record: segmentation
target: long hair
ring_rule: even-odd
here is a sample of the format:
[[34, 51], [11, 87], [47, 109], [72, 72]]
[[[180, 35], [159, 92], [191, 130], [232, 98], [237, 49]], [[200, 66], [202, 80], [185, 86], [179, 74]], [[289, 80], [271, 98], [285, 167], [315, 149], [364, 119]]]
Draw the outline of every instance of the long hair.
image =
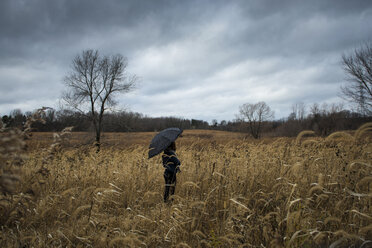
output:
[[171, 150], [176, 151], [176, 146], [175, 142], [173, 142], [165, 149], [167, 150]]

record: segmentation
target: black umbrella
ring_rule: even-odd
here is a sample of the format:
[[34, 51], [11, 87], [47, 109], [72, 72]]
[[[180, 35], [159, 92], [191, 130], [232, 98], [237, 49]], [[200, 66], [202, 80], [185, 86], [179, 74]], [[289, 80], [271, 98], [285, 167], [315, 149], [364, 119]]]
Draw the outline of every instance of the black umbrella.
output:
[[167, 128], [157, 134], [152, 140], [149, 147], [148, 158], [151, 158], [165, 150], [170, 144], [176, 140], [183, 131], [184, 130], [182, 130], [178, 128]]

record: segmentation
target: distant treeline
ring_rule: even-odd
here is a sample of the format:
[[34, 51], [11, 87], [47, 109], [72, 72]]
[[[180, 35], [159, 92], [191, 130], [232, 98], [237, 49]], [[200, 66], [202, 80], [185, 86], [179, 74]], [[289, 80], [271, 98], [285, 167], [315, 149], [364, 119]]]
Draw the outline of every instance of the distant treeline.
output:
[[[209, 125], [208, 122], [200, 120], [192, 119], [191, 120], [174, 117], [160, 117], [156, 118], [145, 116], [143, 114], [132, 112], [124, 112], [107, 113], [104, 114], [103, 123], [103, 132], [139, 132], [158, 131], [170, 127], [179, 127], [183, 129], [208, 129]], [[93, 131], [92, 122], [88, 116], [82, 113], [68, 110], [62, 110], [58, 111], [53, 109], [47, 109], [44, 118], [45, 123], [34, 123], [33, 127], [35, 131], [46, 132], [57, 132], [62, 130], [66, 127], [73, 126], [73, 131]], [[18, 109], [13, 111], [8, 115], [2, 116], [2, 122], [10, 127], [22, 127], [28, 116], [33, 114], [30, 112], [23, 113]]]
[[[304, 130], [312, 130], [321, 136], [326, 136], [333, 132], [343, 130], [355, 130], [364, 123], [372, 121], [372, 116], [364, 116], [360, 114], [346, 110], [340, 110], [324, 109], [317, 112], [313, 112], [305, 116], [298, 117], [292, 114], [287, 118], [262, 123], [262, 136], [272, 136], [270, 137], [283, 136], [292, 137]], [[227, 121], [223, 120], [219, 122], [215, 120], [210, 124], [206, 121], [194, 119], [187, 119], [175, 117], [149, 117], [139, 113], [122, 111], [124, 112], [110, 113], [105, 114], [103, 122], [104, 132], [139, 132], [158, 131], [170, 127], [178, 127], [184, 129], [211, 129], [216, 130], [249, 133], [248, 123], [240, 120]], [[34, 123], [33, 127], [35, 131], [46, 132], [57, 132], [62, 130], [66, 127], [74, 126], [74, 131], [93, 131], [91, 120], [84, 114], [66, 110], [59, 110], [50, 109], [45, 112], [45, 123]], [[9, 127], [22, 127], [28, 116], [33, 114], [30, 112], [22, 113], [22, 111], [17, 109], [12, 111], [9, 115], [2, 116], [2, 122]]]

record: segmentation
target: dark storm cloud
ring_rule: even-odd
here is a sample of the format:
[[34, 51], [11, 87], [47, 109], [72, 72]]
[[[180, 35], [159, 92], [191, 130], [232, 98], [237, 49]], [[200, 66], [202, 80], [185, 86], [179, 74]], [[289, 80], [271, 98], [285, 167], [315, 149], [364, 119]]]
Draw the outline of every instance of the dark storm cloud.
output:
[[243, 48], [245, 47], [249, 49], [248, 55], [257, 56], [271, 56], [275, 54], [279, 54], [286, 56], [294, 54], [301, 57], [305, 54], [322, 53], [326, 51], [334, 51], [347, 46], [355, 46], [355, 36], [364, 39], [370, 38], [372, 32], [368, 32], [368, 25], [365, 21], [370, 20], [371, 8], [371, 4], [366, 1], [259, 1], [252, 5], [250, 1], [246, 1], [239, 9], [239, 17], [243, 17], [237, 25], [242, 27], [237, 37], [235, 36], [234, 42]]
[[[14, 49], [8, 50], [2, 49], [2, 52], [11, 55], [18, 51], [27, 53], [37, 43], [48, 45], [51, 40], [53, 45], [70, 46], [69, 42], [97, 33], [101, 33], [110, 30], [114, 33], [118, 29], [124, 29], [130, 32], [143, 32], [145, 36], [149, 30], [143, 29], [136, 30], [144, 23], [152, 22], [159, 32], [158, 37], [148, 37], [148, 39], [157, 38], [150, 40], [139, 40], [139, 43], [151, 43], [155, 45], [160, 42], [169, 42], [171, 37], [182, 37], [187, 31], [190, 21], [198, 21], [199, 16], [202, 16], [202, 10], [192, 6], [186, 6], [181, 2], [177, 3], [174, 1], [138, 1], [134, 0], [126, 1], [117, 0], [105, 1], [92, 1], [88, 0], [78, 1], [69, 1], [65, 0], [57, 1], [41, 0], [19, 1], [7, 0], [1, 2], [0, 28], [2, 32], [2, 44]], [[107, 36], [106, 39], [110, 40], [110, 36]], [[130, 44], [132, 46], [139, 44]]]
[[[98, 49], [105, 54], [121, 53], [129, 59], [129, 71], [138, 75], [141, 79], [136, 91], [122, 98], [121, 105], [129, 105], [129, 109], [151, 115], [168, 115], [212, 119], [233, 119], [238, 110], [238, 106], [246, 102], [266, 101], [276, 108], [277, 118], [287, 115], [291, 105], [296, 101], [313, 102], [334, 100], [344, 76], [339, 63], [342, 54], [371, 39], [372, 5], [371, 1], [270, 1], [266, 0], [246, 1], [148, 1], [126, 0], [94, 1], [6, 0], [0, 2], [0, 84], [2, 91], [8, 93], [0, 101], [0, 113], [8, 111], [14, 106], [24, 106], [31, 103], [29, 110], [55, 101], [60, 95], [63, 86], [61, 80], [68, 71], [70, 62], [75, 55], [88, 48]], [[32, 100], [50, 97], [43, 103]]]

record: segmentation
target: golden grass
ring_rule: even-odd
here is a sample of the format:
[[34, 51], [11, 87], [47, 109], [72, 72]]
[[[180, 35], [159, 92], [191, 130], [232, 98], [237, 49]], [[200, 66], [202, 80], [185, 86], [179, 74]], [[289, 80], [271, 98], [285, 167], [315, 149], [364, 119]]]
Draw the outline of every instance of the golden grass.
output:
[[[169, 205], [162, 202], [164, 182], [160, 156], [147, 160], [147, 146], [154, 133], [104, 134], [103, 150], [97, 154], [92, 146], [78, 146], [79, 134], [73, 134], [70, 146], [51, 151], [47, 150], [31, 149], [23, 166], [18, 193], [9, 198], [5, 195], [0, 196], [0, 210], [8, 215], [1, 220], [0, 247], [28, 246], [33, 247], [260, 247], [307, 247], [361, 244], [371, 239], [372, 199], [371, 185], [372, 165], [371, 142], [350, 142], [349, 136], [342, 134], [331, 136], [332, 142], [320, 138], [306, 145], [298, 145], [303, 135], [293, 139], [268, 139], [257, 141], [242, 139], [239, 135], [225, 132], [185, 131], [184, 136], [179, 139], [177, 152], [182, 164], [177, 180], [176, 194]], [[39, 147], [47, 146], [47, 142], [43, 143], [48, 134], [35, 134], [29, 143]]]

